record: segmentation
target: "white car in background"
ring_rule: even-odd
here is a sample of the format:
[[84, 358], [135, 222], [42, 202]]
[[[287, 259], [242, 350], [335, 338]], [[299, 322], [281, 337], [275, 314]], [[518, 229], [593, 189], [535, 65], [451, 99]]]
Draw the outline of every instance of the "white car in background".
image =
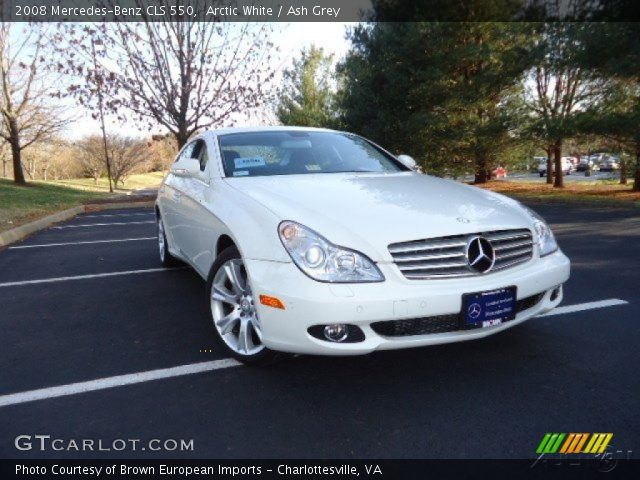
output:
[[330, 130], [288, 127], [236, 128], [205, 132], [190, 141], [181, 151], [160, 188], [156, 208], [160, 259], [165, 266], [180, 258], [207, 280], [206, 298], [215, 333], [231, 356], [247, 363], [271, 362], [282, 352], [336, 355], [347, 355], [476, 339], [497, 333], [554, 308], [562, 301], [562, 285], [569, 277], [570, 265], [546, 223], [535, 213], [510, 198], [463, 184], [414, 172], [415, 161], [406, 156], [396, 157], [360, 136]]
[[[571, 173], [575, 172], [576, 168], [573, 164], [571, 157], [561, 157], [561, 163], [562, 171], [564, 175], [571, 175]], [[546, 158], [538, 164], [538, 172], [540, 177], [546, 176], [547, 172], [547, 162]], [[556, 173], [555, 172], [555, 163], [556, 162], [552, 161], [552, 174]]]

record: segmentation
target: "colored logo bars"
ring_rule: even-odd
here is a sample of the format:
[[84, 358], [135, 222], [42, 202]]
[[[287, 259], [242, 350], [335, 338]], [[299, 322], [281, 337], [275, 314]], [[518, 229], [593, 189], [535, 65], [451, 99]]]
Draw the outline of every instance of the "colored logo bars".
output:
[[568, 434], [562, 433], [546, 433], [536, 451], [537, 454], [576, 454], [580, 453], [595, 454], [603, 454], [613, 435], [612, 433], [572, 433]]

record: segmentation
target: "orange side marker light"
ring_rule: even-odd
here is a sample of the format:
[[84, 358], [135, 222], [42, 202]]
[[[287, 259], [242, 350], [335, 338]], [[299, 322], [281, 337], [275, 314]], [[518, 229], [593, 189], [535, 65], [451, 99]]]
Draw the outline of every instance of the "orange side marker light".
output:
[[261, 304], [274, 308], [280, 309], [284, 310], [285, 308], [284, 304], [281, 300], [276, 297], [269, 296], [265, 295], [261, 295], [259, 296], [260, 302]]

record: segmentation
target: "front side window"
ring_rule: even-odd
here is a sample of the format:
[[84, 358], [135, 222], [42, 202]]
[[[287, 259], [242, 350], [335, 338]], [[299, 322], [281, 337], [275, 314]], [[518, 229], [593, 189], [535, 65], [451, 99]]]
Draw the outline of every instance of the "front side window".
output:
[[193, 154], [196, 147], [197, 141], [196, 141], [189, 143], [182, 151], [179, 155], [176, 161], [192, 158], [193, 158]]
[[362, 138], [351, 134], [336, 132], [285, 131], [270, 131], [264, 132], [234, 133], [218, 136], [226, 176], [233, 177], [356, 172], [394, 173], [409, 170], [388, 154]]
[[207, 151], [206, 144], [203, 140], [195, 140], [187, 145], [182, 151], [176, 160], [176, 161], [184, 159], [195, 159], [199, 161], [200, 165], [200, 170], [204, 171], [208, 162], [208, 155]]

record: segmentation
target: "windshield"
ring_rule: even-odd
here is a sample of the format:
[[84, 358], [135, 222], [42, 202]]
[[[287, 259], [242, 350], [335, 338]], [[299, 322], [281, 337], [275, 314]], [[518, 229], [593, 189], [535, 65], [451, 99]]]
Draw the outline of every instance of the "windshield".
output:
[[349, 134], [337, 132], [295, 131], [269, 131], [265, 132], [235, 133], [222, 135], [218, 138], [226, 176], [232, 177], [306, 174], [349, 172], [368, 172], [391, 173], [409, 170], [391, 156], [362, 138]]

